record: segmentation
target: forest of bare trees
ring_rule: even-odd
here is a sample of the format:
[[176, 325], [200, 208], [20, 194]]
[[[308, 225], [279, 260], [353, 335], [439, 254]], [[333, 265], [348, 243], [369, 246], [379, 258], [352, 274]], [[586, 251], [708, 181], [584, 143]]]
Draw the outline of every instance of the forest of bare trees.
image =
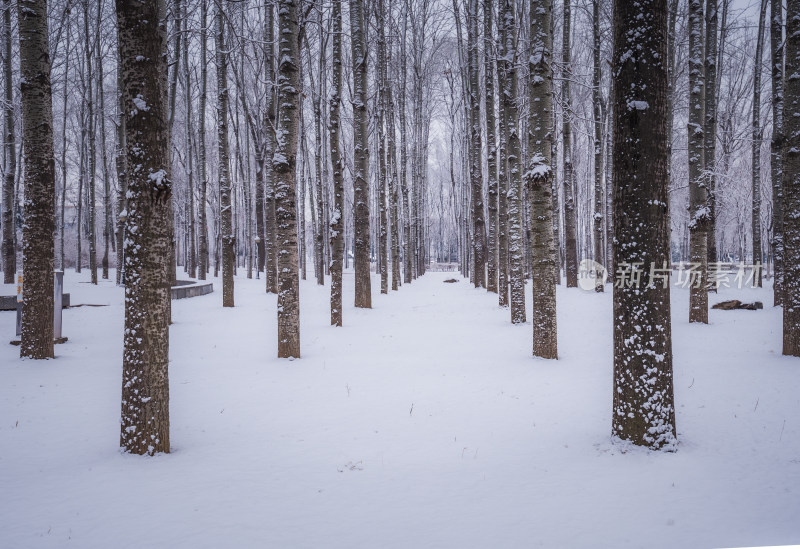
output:
[[92, 285], [115, 274], [125, 293], [122, 446], [133, 453], [169, 452], [169, 287], [179, 278], [218, 281], [223, 307], [238, 307], [236, 277], [263, 278], [263, 293], [277, 294], [278, 357], [301, 358], [301, 279], [330, 286], [330, 324], [346, 327], [343, 286], [352, 280], [355, 308], [372, 309], [374, 276], [382, 294], [400, 291], [430, 270], [457, 270], [476, 287], [495, 294], [512, 324], [532, 323], [532, 356], [558, 360], [557, 286], [578, 287], [581, 278], [594, 277], [593, 291], [604, 292], [606, 275], [614, 290], [614, 435], [646, 446], [672, 449], [675, 443], [669, 286], [688, 278], [689, 323], [709, 323], [709, 293], [717, 289], [722, 271], [744, 267], [754, 287], [774, 279], [774, 305], [784, 305], [784, 354], [800, 356], [800, 201], [798, 153], [798, 3], [762, 0], [750, 6], [731, 0], [500, 0], [168, 0], [4, 0], [2, 7], [3, 114], [2, 263], [5, 284], [24, 274], [21, 356], [52, 358], [53, 269], [89, 269]]

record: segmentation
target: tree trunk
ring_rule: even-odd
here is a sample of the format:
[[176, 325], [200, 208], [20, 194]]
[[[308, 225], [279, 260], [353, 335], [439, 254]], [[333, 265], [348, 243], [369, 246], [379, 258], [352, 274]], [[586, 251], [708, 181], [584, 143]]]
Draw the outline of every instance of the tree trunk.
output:
[[[783, 355], [800, 356], [800, 114], [800, 79], [793, 77], [785, 80], [784, 127], [785, 141], [782, 160], [783, 172], [784, 224], [784, 239], [783, 336]], [[800, 71], [800, 0], [788, 0], [786, 18], [785, 74], [794, 75]]]
[[168, 362], [169, 358], [169, 316], [170, 284], [169, 267], [163, 259], [169, 255], [170, 243], [169, 227], [171, 184], [167, 177], [170, 162], [166, 83], [162, 75], [167, 69], [166, 57], [167, 45], [164, 0], [140, 3], [117, 0], [117, 14], [123, 98], [129, 172], [127, 233], [125, 242], [126, 276], [125, 324], [122, 390], [121, 446], [126, 452], [149, 455], [170, 451]]
[[563, 13], [562, 56], [563, 69], [561, 89], [563, 106], [562, 122], [563, 168], [564, 216], [566, 285], [568, 288], [577, 287], [578, 271], [576, 222], [574, 188], [574, 180], [572, 156], [573, 149], [571, 125], [572, 116], [571, 89], [571, 42], [570, 38], [571, 26], [571, 13], [570, 0], [563, 0]]
[[705, 105], [705, 78], [703, 62], [704, 37], [704, 19], [703, 0], [689, 0], [689, 95], [688, 144], [690, 213], [690, 256], [691, 266], [696, 275], [690, 290], [689, 322], [708, 323], [708, 294], [707, 290], [708, 272], [707, 239], [709, 221], [708, 198], [705, 173], [705, 143], [704, 139]]
[[97, 91], [99, 114], [98, 112], [100, 143], [100, 155], [102, 164], [103, 182], [103, 239], [104, 249], [101, 263], [103, 279], [109, 279], [109, 252], [113, 245], [111, 235], [112, 229], [111, 200], [111, 194], [106, 143], [104, 85], [104, 71], [101, 52], [102, 2], [98, 2], [95, 33], [95, 54], [97, 70]]
[[553, 102], [552, 42], [551, 25], [552, 0], [531, 0], [531, 18], [530, 33], [531, 39], [528, 82], [530, 111], [528, 125], [528, 169], [525, 176], [531, 207], [532, 230], [533, 344], [533, 355], [547, 359], [557, 359], [556, 287], [555, 276], [556, 263], [553, 230], [553, 218], [551, 141], [554, 130], [551, 126]]
[[598, 266], [603, 264], [603, 238], [604, 232], [603, 223], [604, 219], [603, 212], [604, 207], [603, 200], [603, 154], [602, 143], [603, 127], [602, 107], [600, 94], [601, 70], [600, 49], [601, 45], [600, 32], [600, 0], [593, 0], [593, 86], [592, 90], [594, 122], [594, 210], [593, 220], [594, 240], [593, 253], [595, 264], [595, 291], [603, 292], [605, 288], [603, 277], [603, 273]]
[[784, 237], [783, 239], [783, 176], [782, 163], [784, 135], [783, 130], [784, 121], [783, 116], [784, 107], [783, 100], [784, 75], [783, 70], [783, 0], [771, 0], [771, 18], [770, 35], [771, 39], [772, 91], [772, 133], [770, 157], [771, 178], [773, 197], [773, 205], [772, 212], [774, 273], [773, 284], [774, 306], [783, 304]]
[[265, 280], [267, 293], [278, 294], [277, 260], [276, 217], [274, 179], [274, 174], [271, 160], [275, 149], [275, 133], [277, 100], [274, 46], [275, 39], [274, 32], [274, 0], [265, 0], [266, 14], [265, 60], [267, 83], [267, 91], [265, 119], [265, 142], [264, 147], [265, 167], [264, 172], [265, 206]]
[[23, 301], [20, 356], [36, 359], [53, 358], [53, 290], [55, 207], [55, 178], [49, 48], [46, 0], [33, 0], [18, 4], [18, 17], [20, 56], [21, 105], [23, 117], [23, 137], [25, 173], [24, 188], [25, 197], [23, 233]]
[[498, 175], [498, 225], [497, 229], [498, 259], [498, 303], [500, 307], [509, 307], [509, 252], [508, 229], [508, 206], [509, 172], [507, 149], [509, 126], [510, 105], [506, 98], [506, 92], [508, 88], [505, 57], [510, 54], [506, 51], [506, 42], [509, 38], [509, 32], [506, 27], [505, 14], [506, 7], [504, 2], [498, 8], [498, 41], [496, 61], [498, 78], [497, 83], [499, 99], [499, 122], [498, 126], [499, 142]]
[[333, 0], [331, 17], [333, 25], [332, 38], [332, 84], [329, 102], [329, 140], [334, 188], [334, 207], [331, 217], [330, 233], [331, 245], [331, 325], [342, 326], [342, 279], [344, 248], [344, 165], [340, 151], [340, 114], [342, 79], [342, 23], [341, 0]]
[[492, 18], [493, 0], [484, 0], [484, 62], [485, 84], [485, 103], [487, 134], [487, 155], [488, 175], [487, 179], [488, 193], [489, 236], [488, 247], [488, 260], [487, 289], [491, 292], [498, 292], [498, 278], [497, 274], [498, 252], [497, 239], [498, 209], [497, 153], [495, 124], [494, 71], [495, 63], [491, 53], [494, 47], [494, 40]]
[[[716, 164], [717, 92], [717, 52], [718, 0], [708, 0], [706, 12], [705, 76], [706, 82], [705, 100], [704, 157], [708, 198], [709, 220], [707, 242], [708, 262], [716, 271], [717, 256], [716, 237]], [[716, 291], [716, 284], [714, 280], [708, 286], [709, 291]]]
[[3, 283], [8, 284], [13, 283], [17, 267], [16, 263], [15, 212], [14, 190], [16, 166], [16, 140], [14, 122], [12, 47], [12, 25], [11, 18], [12, 0], [4, 0], [3, 30], [4, 53], [3, 58], [5, 98], [4, 113], [4, 166], [5, 170], [3, 182], [2, 197], [2, 262], [4, 274]]
[[518, 89], [516, 69], [517, 63], [515, 33], [516, 24], [513, 0], [504, 0], [503, 20], [501, 29], [504, 46], [503, 72], [504, 88], [502, 94], [504, 116], [506, 123], [506, 136], [508, 174], [507, 211], [510, 310], [512, 325], [526, 322], [524, 264], [522, 209], [523, 205], [520, 166], [520, 140], [518, 132], [519, 123], [518, 104]]
[[182, 54], [183, 60], [185, 97], [187, 174], [186, 205], [188, 221], [188, 245], [186, 267], [189, 278], [196, 278], [197, 264], [195, 217], [194, 162], [193, 147], [194, 133], [191, 82], [191, 70], [189, 54], [189, 44], [188, 23], [189, 9], [188, 5], [184, 5], [183, 18], [183, 29], [186, 34], [183, 40], [183, 50]]
[[198, 278], [205, 281], [209, 269], [209, 255], [207, 209], [207, 171], [206, 148], [206, 129], [205, 124], [207, 96], [207, 0], [200, 0], [201, 9], [200, 32], [200, 80], [198, 140], [198, 162], [199, 166], [198, 213], [199, 237]]
[[763, 135], [760, 118], [761, 102], [761, 76], [763, 68], [763, 39], [767, 4], [768, 0], [762, 0], [757, 34], [756, 53], [754, 61], [752, 116], [752, 161], [751, 165], [752, 189], [752, 247], [754, 268], [753, 273], [753, 284], [762, 287], [762, 273], [761, 264], [762, 260], [761, 215], [761, 143]]
[[234, 273], [235, 251], [235, 236], [232, 219], [231, 183], [229, 169], [228, 121], [229, 95], [227, 76], [227, 52], [224, 33], [225, 25], [225, 19], [222, 8], [223, 3], [218, 3], [216, 7], [215, 23], [216, 27], [215, 39], [216, 43], [217, 97], [217, 127], [219, 168], [219, 197], [222, 280], [223, 307], [234, 307]]
[[386, 109], [387, 69], [385, 25], [385, 16], [383, 0], [377, 0], [376, 4], [377, 14], [376, 20], [377, 36], [377, 58], [378, 68], [377, 72], [378, 102], [377, 116], [378, 162], [377, 187], [378, 213], [378, 252], [380, 279], [380, 292], [384, 294], [388, 293], [389, 284], [388, 259], [388, 218], [386, 194], [388, 174], [387, 169], [385, 121], [387, 117]]
[[469, 82], [470, 126], [470, 144], [471, 148], [470, 163], [470, 182], [472, 194], [473, 245], [474, 253], [474, 284], [476, 288], [486, 288], [486, 245], [483, 194], [481, 130], [480, 104], [478, 34], [478, 0], [467, 0], [470, 8], [467, 12], [467, 37]]
[[361, 308], [371, 308], [370, 265], [369, 188], [369, 160], [367, 96], [368, 97], [367, 71], [366, 29], [363, 10], [363, 0], [350, 0], [350, 5], [353, 87], [353, 124], [354, 146], [354, 249], [355, 287], [355, 306]]
[[[652, 449], [675, 450], [676, 442], [672, 371], [671, 325], [669, 291], [669, 233], [667, 210], [669, 197], [667, 136], [667, 17], [666, 0], [617, 0], [614, 13], [614, 143], [613, 152], [615, 264], [619, 269], [643, 269], [642, 284], [631, 283], [631, 277], [614, 285], [614, 381], [612, 435]], [[701, 72], [702, 52], [694, 59], [695, 71]], [[702, 32], [702, 26], [695, 13], [693, 32]], [[699, 147], [693, 154], [701, 154]]]
[[89, 22], [90, 12], [89, 14], [90, 4], [89, 0], [84, 0], [83, 4], [84, 14], [84, 22], [87, 89], [87, 109], [89, 133], [89, 148], [87, 154], [87, 182], [88, 204], [87, 235], [89, 247], [89, 264], [91, 283], [96, 285], [98, 283], [97, 272], [96, 227], [96, 187], [95, 183], [96, 161], [96, 138], [93, 93], [92, 46], [90, 39], [91, 35]]
[[279, 102], [276, 148], [271, 161], [276, 177], [275, 187], [277, 235], [278, 239], [278, 358], [300, 358], [299, 291], [298, 262], [296, 185], [299, 109], [299, 93], [301, 86], [299, 72], [301, 60], [299, 46], [298, 9], [296, 0], [279, 0], [278, 6], [279, 42], [280, 57], [278, 78], [279, 90]]

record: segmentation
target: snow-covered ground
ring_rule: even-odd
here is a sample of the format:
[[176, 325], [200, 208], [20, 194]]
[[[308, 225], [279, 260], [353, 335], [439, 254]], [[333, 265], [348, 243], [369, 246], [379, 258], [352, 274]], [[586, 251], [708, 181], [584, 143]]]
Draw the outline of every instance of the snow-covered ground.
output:
[[800, 359], [781, 357], [781, 311], [772, 307], [771, 290], [723, 290], [712, 302], [732, 297], [765, 303], [764, 311], [710, 311], [710, 326], [688, 325], [688, 291], [673, 288], [673, 338], [679, 450], [674, 454], [625, 449], [609, 441], [612, 394], [611, 295], [558, 288], [559, 361], [531, 358], [531, 325], [512, 326], [493, 296], [465, 282], [443, 284], [453, 273], [432, 273], [383, 297], [375, 275], [372, 311], [352, 308], [353, 273], [345, 274], [345, 328], [329, 327], [329, 287], [316, 287], [312, 279], [301, 284], [302, 360], [276, 360], [276, 298], [263, 292], [263, 280], [236, 279], [236, 309], [222, 309], [219, 279], [211, 295], [174, 302], [170, 365], [172, 454], [148, 458], [121, 454], [118, 448], [121, 382], [122, 290], [105, 280], [93, 288], [86, 272], [65, 276], [73, 304], [107, 304], [64, 311], [64, 332], [70, 342], [56, 347], [56, 361], [20, 361], [17, 348], [4, 342], [13, 338], [14, 312], [0, 314], [0, 548], [251, 547], [415, 547], [722, 547], [800, 543]]

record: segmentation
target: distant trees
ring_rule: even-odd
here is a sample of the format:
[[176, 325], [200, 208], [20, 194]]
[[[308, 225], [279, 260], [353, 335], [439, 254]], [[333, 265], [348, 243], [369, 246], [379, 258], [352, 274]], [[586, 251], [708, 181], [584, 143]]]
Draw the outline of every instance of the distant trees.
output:
[[54, 354], [53, 343], [53, 298], [55, 179], [51, 71], [46, 0], [32, 0], [18, 3], [19, 44], [20, 48], [20, 84], [23, 119], [23, 135], [25, 171], [25, 222], [23, 226], [23, 274], [24, 280], [20, 356], [38, 359], [52, 358]]
[[172, 183], [167, 177], [170, 158], [167, 114], [166, 63], [167, 43], [164, 0], [137, 2], [117, 0], [118, 38], [128, 164], [127, 236], [125, 243], [126, 273], [121, 429], [120, 444], [125, 451], [137, 454], [152, 454], [170, 451], [168, 362], [169, 358], [169, 318], [170, 282], [169, 267], [165, 261], [171, 248], [169, 226]]
[[[614, 285], [614, 380], [612, 432], [615, 437], [655, 449], [674, 449], [676, 444], [675, 411], [673, 398], [667, 203], [669, 199], [666, 138], [667, 119], [667, 0], [617, 0], [614, 12], [614, 38], [613, 75], [615, 79], [613, 102], [614, 144], [613, 151], [615, 265], [631, 273], [626, 283]], [[635, 283], [633, 269], [643, 269], [640, 284]], [[696, 20], [691, 32], [698, 31]]]

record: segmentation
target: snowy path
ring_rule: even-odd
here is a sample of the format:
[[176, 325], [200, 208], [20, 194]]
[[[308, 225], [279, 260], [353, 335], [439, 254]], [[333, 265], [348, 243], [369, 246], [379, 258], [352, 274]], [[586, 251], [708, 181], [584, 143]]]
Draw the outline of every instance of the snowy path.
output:
[[[66, 345], [57, 347], [58, 360], [39, 363], [18, 360], [15, 347], [0, 345], [0, 547], [520, 547], [714, 547], [800, 543], [800, 361], [780, 356], [780, 311], [772, 309], [768, 290], [729, 291], [711, 299], [757, 296], [768, 305], [765, 311], [711, 312], [711, 326], [688, 326], [686, 291], [673, 291], [673, 327], [679, 452], [665, 455], [636, 450], [624, 454], [609, 441], [611, 402], [611, 296], [559, 288], [559, 362], [530, 358], [531, 325], [511, 326], [493, 296], [464, 282], [442, 284], [452, 273], [431, 273], [389, 296], [381, 296], [374, 276], [373, 311], [352, 308], [352, 274], [345, 274], [345, 328], [328, 327], [328, 287], [319, 288], [310, 280], [302, 284], [302, 360], [275, 360], [275, 297], [263, 295], [262, 281], [237, 279], [236, 308], [223, 311], [217, 279], [213, 295], [175, 302], [170, 348], [172, 454], [146, 458], [122, 455], [117, 451], [121, 362], [122, 292], [109, 283], [96, 288], [80, 282], [88, 275], [67, 274], [74, 303], [108, 303], [110, 307], [72, 309], [65, 312]], [[0, 335], [13, 333], [13, 313], [0, 313]]]

